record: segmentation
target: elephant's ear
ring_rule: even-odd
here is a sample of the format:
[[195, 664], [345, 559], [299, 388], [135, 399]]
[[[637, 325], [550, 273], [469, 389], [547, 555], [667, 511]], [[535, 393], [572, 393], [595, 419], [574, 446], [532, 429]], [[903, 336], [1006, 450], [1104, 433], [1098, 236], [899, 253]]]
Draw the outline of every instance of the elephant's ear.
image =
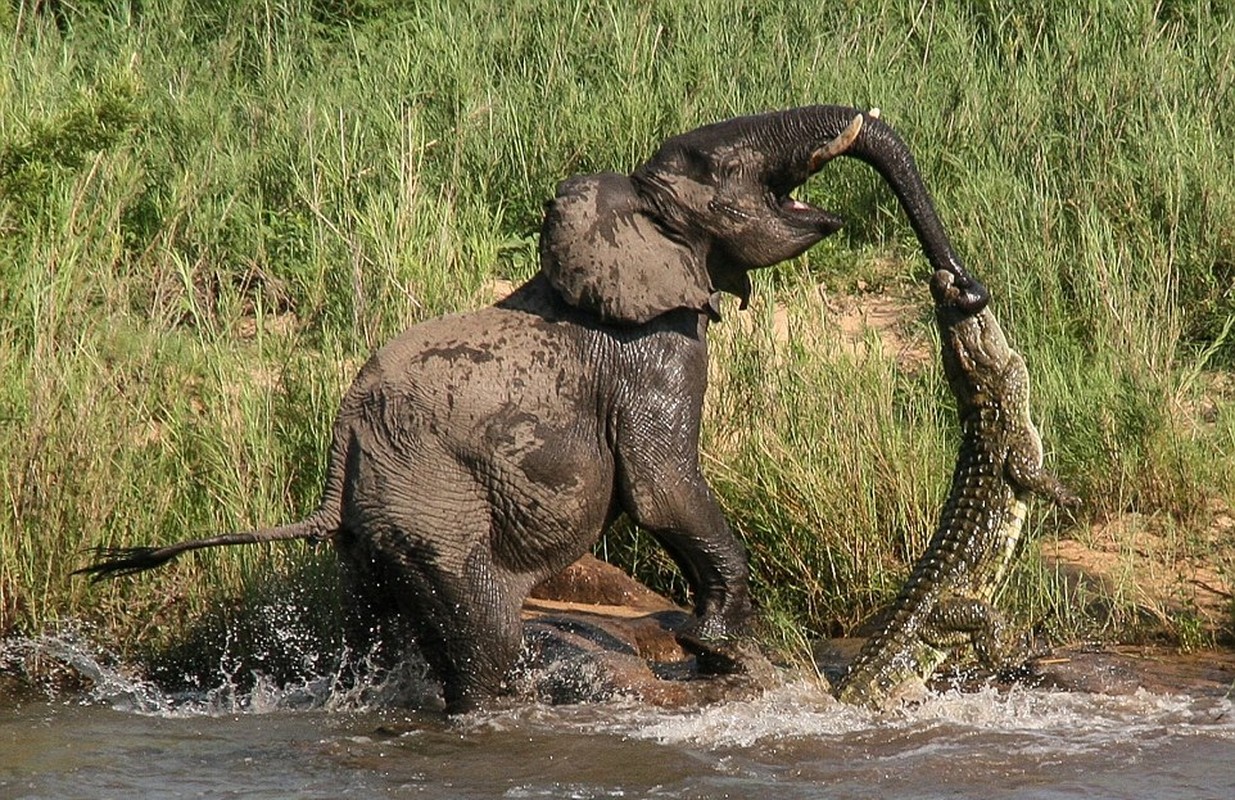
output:
[[541, 268], [554, 288], [572, 305], [593, 311], [608, 322], [640, 324], [675, 308], [709, 310], [712, 292], [706, 267], [689, 246], [668, 236], [646, 209], [627, 176], [611, 173], [573, 177], [558, 184], [556, 197], [548, 203], [540, 241]]

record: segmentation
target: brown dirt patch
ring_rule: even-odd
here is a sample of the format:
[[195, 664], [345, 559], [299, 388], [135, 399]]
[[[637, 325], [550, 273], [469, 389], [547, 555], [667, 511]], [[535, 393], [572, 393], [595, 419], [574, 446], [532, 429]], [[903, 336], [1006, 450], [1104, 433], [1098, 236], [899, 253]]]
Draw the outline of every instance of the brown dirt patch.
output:
[[1181, 626], [1200, 625], [1200, 632], [1209, 637], [1231, 637], [1234, 620], [1235, 584], [1235, 512], [1220, 499], [1210, 502], [1208, 525], [1201, 531], [1185, 531], [1166, 516], [1126, 513], [1091, 524], [1086, 536], [1065, 538], [1041, 544], [1045, 564], [1058, 570], [1068, 584], [1071, 595], [1088, 599], [1091, 607], [1122, 605], [1133, 608], [1139, 616], [1156, 621], [1166, 633], [1184, 638], [1189, 634]]
[[869, 293], [846, 294], [827, 296], [821, 286], [819, 290], [824, 297], [829, 319], [835, 324], [839, 332], [839, 351], [854, 357], [866, 357], [875, 341], [883, 352], [890, 355], [903, 369], [915, 371], [927, 364], [934, 355], [931, 342], [923, 327], [914, 324], [921, 312], [921, 303], [903, 294]]
[[246, 341], [256, 338], [260, 330], [266, 334], [286, 337], [291, 336], [298, 332], [300, 328], [300, 321], [297, 314], [290, 312], [267, 314], [261, 318], [260, 325], [257, 316], [247, 316], [238, 320], [236, 324], [236, 335], [241, 339]]
[[498, 278], [494, 278], [485, 283], [482, 287], [480, 294], [481, 301], [485, 303], [493, 303], [501, 301], [510, 295], [516, 287], [514, 283], [506, 279]]
[[[936, 357], [928, 327], [919, 321], [926, 308], [911, 287], [891, 291], [865, 292], [860, 282], [857, 292], [830, 293], [825, 285], [819, 285], [787, 302], [775, 303], [770, 312], [767, 333], [774, 342], [783, 343], [795, 337], [809, 342], [813, 350], [826, 358], [847, 357], [860, 360], [879, 354], [893, 359], [903, 370], [916, 371]], [[725, 324], [734, 326], [740, 335], [753, 335], [765, 318], [756, 308], [742, 313], [732, 303], [725, 311]]]

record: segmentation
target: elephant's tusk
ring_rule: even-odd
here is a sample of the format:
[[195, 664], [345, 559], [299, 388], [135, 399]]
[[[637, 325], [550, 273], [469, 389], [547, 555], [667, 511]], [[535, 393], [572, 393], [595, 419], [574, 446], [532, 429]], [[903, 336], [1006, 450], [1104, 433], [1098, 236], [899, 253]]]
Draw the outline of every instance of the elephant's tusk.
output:
[[862, 127], [864, 118], [862, 114], [858, 114], [853, 120], [839, 135], [819, 149], [812, 153], [809, 166], [810, 173], [814, 173], [825, 163], [846, 151], [856, 139]]

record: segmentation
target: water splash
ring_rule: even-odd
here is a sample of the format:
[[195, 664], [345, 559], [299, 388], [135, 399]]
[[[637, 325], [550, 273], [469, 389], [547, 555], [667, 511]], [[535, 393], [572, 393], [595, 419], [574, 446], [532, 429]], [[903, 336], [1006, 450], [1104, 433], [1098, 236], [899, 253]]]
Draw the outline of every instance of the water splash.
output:
[[870, 735], [885, 739], [889, 736], [911, 737], [926, 731], [946, 732], [950, 738], [978, 735], [1006, 737], [1014, 749], [1036, 753], [1096, 750], [1131, 738], [1148, 743], [1166, 731], [1173, 735], [1206, 735], [1235, 740], [1235, 709], [1229, 699], [1155, 693], [1142, 689], [1122, 696], [1017, 687], [1002, 691], [987, 687], [974, 692], [951, 691], [930, 695], [922, 703], [885, 712], [874, 712], [838, 703], [809, 682], [794, 682], [770, 692], [754, 701], [724, 704], [683, 712], [643, 713], [623, 734], [670, 744], [691, 744], [708, 748], [744, 748], [767, 743], [843, 738], [858, 741]]
[[[877, 713], [838, 703], [814, 681], [788, 675], [783, 684], [755, 698], [682, 709], [660, 709], [626, 698], [557, 707], [519, 700], [457, 720], [454, 727], [463, 733], [576, 730], [584, 733], [721, 751], [765, 747], [791, 748], [829, 742], [858, 749], [897, 740], [897, 758], [925, 756], [974, 736], [999, 740], [1008, 753], [1044, 757], [1059, 753], [1097, 752], [1113, 744], [1133, 739], [1146, 748], [1169, 737], [1202, 736], [1235, 742], [1235, 708], [1229, 698], [1153, 692], [1142, 689], [1122, 695], [1014, 687], [1002, 691], [989, 687], [972, 692], [953, 690], [928, 695], [920, 704]], [[296, 681], [282, 682], [243, 667], [238, 659], [222, 656], [212, 685], [174, 693], [162, 687], [79, 630], [72, 628], [28, 638], [13, 638], [0, 643], [0, 671], [33, 674], [50, 662], [77, 678], [69, 683], [87, 688], [72, 694], [70, 700], [137, 714], [170, 717], [256, 715], [290, 711], [360, 711], [439, 707], [438, 689], [419, 658], [399, 658], [394, 669], [378, 668], [371, 653], [335, 658], [313, 657], [315, 669]], [[42, 688], [50, 698], [58, 692], [50, 682]]]
[[879, 713], [837, 702], [814, 681], [788, 676], [784, 683], [754, 699], [679, 709], [663, 709], [620, 698], [601, 703], [554, 707], [524, 704], [472, 715], [459, 724], [466, 733], [573, 730], [588, 734], [613, 736], [719, 753], [751, 750], [793, 752], [811, 759], [821, 747], [851, 752], [854, 758], [870, 758], [871, 753], [887, 753], [891, 759], [929, 758], [970, 748], [973, 741], [998, 742], [1002, 757], [1038, 760], [1102, 752], [1114, 745], [1134, 742], [1137, 748], [1152, 749], [1162, 742], [1193, 736], [1235, 742], [1235, 708], [1229, 698], [1153, 692], [1141, 689], [1125, 694], [1103, 694], [1015, 686], [1004, 690], [989, 687], [967, 692], [952, 690], [928, 695], [921, 703]]
[[58, 631], [0, 641], [0, 671], [20, 676], [50, 699], [66, 699], [83, 704], [106, 706], [118, 711], [165, 717], [216, 716], [312, 710], [355, 711], [396, 707], [433, 707], [437, 702], [438, 687], [428, 676], [427, 666], [418, 657], [397, 658], [395, 668], [380, 667], [375, 656], [379, 643], [367, 654], [347, 653], [329, 659], [315, 654], [309, 662], [319, 670], [307, 670], [297, 679], [283, 682], [257, 671], [247, 670], [226, 645], [216, 668], [217, 679], [209, 685], [186, 690], [168, 690], [144, 675], [140, 669], [125, 662], [113, 652], [97, 644], [80, 628], [66, 627]]
[[151, 683], [124, 665], [118, 656], [93, 644], [80, 629], [70, 627], [57, 632], [40, 634], [34, 637], [10, 637], [0, 642], [0, 671], [26, 677], [50, 699], [62, 693], [61, 685], [65, 682], [76, 685], [84, 683], [89, 686], [89, 702], [97, 702], [140, 713], [157, 713], [169, 707], [165, 695]]

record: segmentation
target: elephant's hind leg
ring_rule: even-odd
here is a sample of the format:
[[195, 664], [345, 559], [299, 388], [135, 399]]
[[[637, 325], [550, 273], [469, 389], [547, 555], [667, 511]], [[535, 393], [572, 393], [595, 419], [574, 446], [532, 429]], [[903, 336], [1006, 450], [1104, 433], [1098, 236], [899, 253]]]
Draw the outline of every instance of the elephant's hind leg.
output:
[[447, 711], [452, 713], [464, 712], [511, 691], [512, 674], [522, 649], [523, 630], [520, 612], [523, 595], [511, 589], [510, 580], [495, 574], [487, 548], [480, 546], [468, 557], [462, 575], [446, 574], [437, 570], [426, 576], [425, 586], [413, 618], [419, 632], [418, 641], [424, 655], [441, 679]]

